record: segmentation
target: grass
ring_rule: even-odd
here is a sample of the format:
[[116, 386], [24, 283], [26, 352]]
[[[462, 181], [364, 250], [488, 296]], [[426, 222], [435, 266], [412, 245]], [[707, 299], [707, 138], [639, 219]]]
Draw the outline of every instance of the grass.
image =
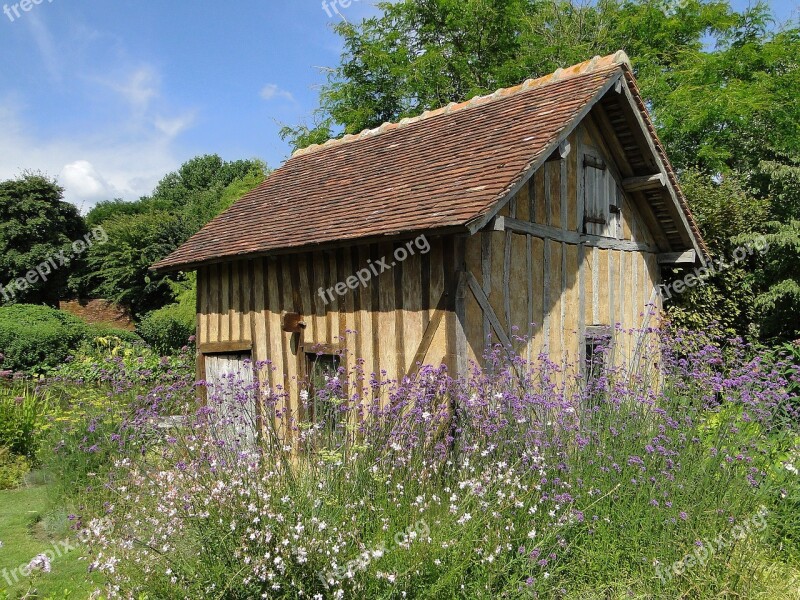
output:
[[[14, 490], [0, 491], [0, 542], [0, 598], [7, 597], [13, 599], [21, 598], [35, 589], [38, 598], [85, 598], [95, 587], [87, 571], [87, 562], [79, 559], [82, 551], [74, 546], [74, 537], [69, 529], [65, 515], [52, 511], [48, 486], [44, 484], [24, 486]], [[27, 565], [37, 554], [49, 552], [52, 559], [52, 572], [35, 577], [34, 581], [21, 575], [19, 567]], [[72, 544], [67, 549], [62, 542], [68, 541]]]

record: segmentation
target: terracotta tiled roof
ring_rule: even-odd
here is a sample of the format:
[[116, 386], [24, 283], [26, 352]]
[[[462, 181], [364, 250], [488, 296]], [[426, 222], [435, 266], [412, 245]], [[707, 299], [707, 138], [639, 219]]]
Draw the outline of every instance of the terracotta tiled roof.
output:
[[467, 223], [490, 212], [544, 155], [551, 153], [563, 133], [629, 66], [626, 54], [622, 53], [594, 59], [523, 84], [404, 120], [299, 151], [260, 185], [207, 225], [171, 255], [154, 265], [156, 269], [190, 268], [204, 263], [353, 240], [448, 228], [466, 228]]

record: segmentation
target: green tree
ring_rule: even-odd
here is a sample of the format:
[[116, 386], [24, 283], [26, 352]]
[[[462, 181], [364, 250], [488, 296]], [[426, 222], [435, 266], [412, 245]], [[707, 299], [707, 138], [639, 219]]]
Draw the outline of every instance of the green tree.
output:
[[98, 203], [86, 214], [85, 219], [87, 226], [91, 227], [100, 225], [104, 222], [121, 215], [129, 215], [140, 214], [147, 211], [149, 207], [145, 202], [128, 202], [121, 199], [115, 199], [113, 200], [105, 200]]
[[158, 211], [134, 215], [120, 215], [102, 224], [108, 236], [108, 243], [94, 246], [88, 253], [84, 283], [98, 296], [129, 307], [133, 315], [137, 317], [171, 302], [173, 298], [171, 280], [168, 276], [154, 273], [149, 270], [150, 265], [169, 254], [188, 238], [190, 232], [184, 219], [171, 213]]
[[[750, 337], [754, 334], [753, 325], [758, 313], [756, 306], [756, 283], [751, 261], [735, 263], [732, 259], [734, 251], [743, 239], [751, 237], [764, 230], [770, 217], [770, 204], [769, 199], [754, 197], [741, 176], [734, 171], [723, 177], [713, 178], [696, 169], [683, 171], [681, 178], [682, 188], [690, 204], [712, 254], [712, 260], [722, 259], [730, 268], [710, 276], [701, 286], [687, 289], [683, 294], [675, 296], [668, 305], [668, 311], [673, 322], [680, 326], [711, 331], [720, 336], [738, 336]], [[682, 275], [678, 269], [664, 272], [665, 277]]]
[[[496, 0], [407, 0], [378, 4], [384, 14], [355, 24], [343, 22], [334, 27], [344, 42], [341, 64], [334, 68], [320, 93], [320, 106], [313, 126], [285, 127], [281, 133], [297, 147], [319, 142], [335, 134], [354, 133], [474, 96], [519, 83], [526, 78], [540, 76], [598, 54], [609, 54], [623, 48], [628, 51], [647, 91], [663, 81], [663, 75], [688, 57], [701, 52], [708, 34], [722, 40], [742, 18], [725, 2], [684, 1], [667, 11], [665, 2], [604, 0], [589, 4], [565, 1]], [[765, 12], [761, 5], [752, 10], [757, 14]]]
[[[797, 317], [800, 306], [800, 160], [786, 158], [783, 162], [765, 161], [760, 164], [754, 177], [766, 186], [771, 203], [771, 221], [765, 225], [763, 237], [769, 246], [755, 273], [757, 295], [755, 299], [755, 305], [761, 336], [765, 339], [778, 342], [800, 339], [800, 321]], [[744, 235], [736, 240], [742, 243], [753, 242], [756, 234]]]
[[174, 250], [209, 221], [263, 181], [267, 172], [266, 164], [257, 160], [223, 161], [218, 155], [203, 155], [187, 161], [177, 171], [167, 174], [159, 183], [151, 196], [147, 196], [134, 203], [113, 200], [100, 203], [86, 216], [89, 223], [102, 225], [109, 236], [109, 242], [102, 247], [92, 248], [80, 276], [74, 278], [73, 286], [81, 289], [83, 295], [107, 298], [128, 306], [136, 318], [171, 303], [175, 298], [176, 278], [149, 272], [149, 266]]
[[[63, 189], [52, 180], [40, 174], [26, 173], [16, 179], [0, 182], [0, 284], [4, 285], [0, 298], [0, 304], [21, 303], [35, 304], [42, 303], [56, 306], [63, 291], [75, 257], [71, 243], [82, 238], [86, 232], [86, 226], [76, 207], [63, 200]], [[39, 272], [29, 278], [28, 274], [39, 267]]]
[[[229, 162], [224, 161], [217, 155], [205, 155], [196, 157], [185, 163], [176, 171], [167, 175], [160, 181], [151, 197], [140, 201], [144, 204], [151, 204], [160, 209], [182, 214], [191, 228], [198, 230], [228, 206], [221, 201], [227, 187], [236, 184], [236, 189], [242, 189], [244, 193], [261, 182], [267, 174], [266, 164], [257, 160], [240, 160]], [[246, 190], [247, 185], [253, 186]], [[247, 182], [243, 187], [242, 182]]]

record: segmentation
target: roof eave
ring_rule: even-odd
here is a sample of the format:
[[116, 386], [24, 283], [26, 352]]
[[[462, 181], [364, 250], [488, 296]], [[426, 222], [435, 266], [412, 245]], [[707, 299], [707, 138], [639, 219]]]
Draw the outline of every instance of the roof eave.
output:
[[452, 235], [470, 235], [470, 231], [465, 224], [434, 228], [430, 228], [395, 232], [383, 235], [315, 243], [236, 254], [220, 256], [200, 261], [188, 261], [171, 264], [161, 264], [168, 261], [169, 256], [148, 268], [153, 272], [162, 273], [193, 271], [206, 266], [236, 261], [249, 260], [281, 255], [328, 251], [343, 247], [404, 240], [422, 235], [433, 237], [438, 237]]

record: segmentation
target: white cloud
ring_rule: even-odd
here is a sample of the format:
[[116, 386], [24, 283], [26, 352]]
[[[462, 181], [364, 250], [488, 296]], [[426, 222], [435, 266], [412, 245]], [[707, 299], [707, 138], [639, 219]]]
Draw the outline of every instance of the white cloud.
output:
[[0, 180], [17, 176], [25, 169], [33, 169], [57, 176], [65, 191], [65, 199], [75, 204], [85, 212], [100, 200], [120, 197], [131, 201], [151, 192], [159, 180], [182, 162], [174, 145], [178, 136], [193, 125], [195, 118], [195, 110], [172, 112], [153, 107], [161, 97], [158, 74], [149, 67], [142, 67], [116, 81], [102, 82], [105, 87], [113, 90], [122, 97], [123, 104], [119, 107], [116, 122], [103, 124], [102, 129], [59, 134], [37, 133], [25, 117], [26, 107], [18, 93], [0, 97]]
[[99, 83], [119, 94], [126, 103], [138, 114], [142, 114], [149, 108], [153, 100], [160, 96], [160, 77], [152, 67], [145, 65], [137, 68], [130, 73], [117, 80], [99, 80]]
[[158, 131], [170, 138], [174, 138], [184, 131], [190, 128], [194, 123], [196, 115], [193, 110], [184, 114], [172, 118], [156, 117], [154, 120], [154, 125]]
[[105, 179], [96, 169], [92, 163], [86, 160], [79, 160], [72, 163], [65, 165], [58, 177], [60, 183], [74, 195], [88, 201], [95, 202], [116, 197], [118, 193], [114, 186], [108, 183]]
[[271, 100], [277, 98], [283, 98], [294, 103], [294, 96], [288, 91], [284, 90], [274, 83], [270, 83], [263, 87], [260, 93], [261, 97], [266, 100]]
[[30, 13], [26, 15], [26, 22], [29, 28], [35, 44], [41, 56], [43, 64], [51, 79], [60, 82], [62, 79], [62, 69], [59, 52], [55, 45], [54, 38], [45, 24], [36, 13]]

